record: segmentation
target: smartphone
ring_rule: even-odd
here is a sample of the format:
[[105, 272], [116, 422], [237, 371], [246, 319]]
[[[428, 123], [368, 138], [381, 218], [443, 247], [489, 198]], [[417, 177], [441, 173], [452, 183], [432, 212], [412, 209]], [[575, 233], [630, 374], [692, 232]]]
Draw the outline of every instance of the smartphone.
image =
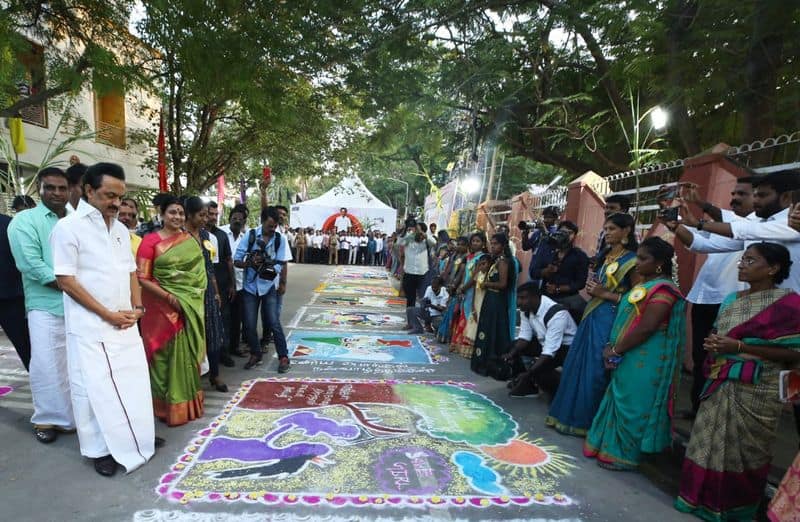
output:
[[659, 211], [659, 217], [667, 221], [678, 221], [679, 207], [670, 207], [668, 208], [664, 208]]

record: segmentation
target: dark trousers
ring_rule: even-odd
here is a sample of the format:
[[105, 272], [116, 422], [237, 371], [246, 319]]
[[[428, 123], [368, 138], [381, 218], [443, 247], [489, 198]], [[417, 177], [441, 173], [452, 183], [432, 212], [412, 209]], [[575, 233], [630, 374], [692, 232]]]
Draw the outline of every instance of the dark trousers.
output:
[[421, 288], [424, 293], [424, 275], [404, 273], [402, 280], [402, 286], [407, 302], [407, 307], [415, 307], [417, 295]]
[[229, 355], [231, 342], [231, 333], [230, 328], [231, 324], [231, 307], [233, 303], [228, 298], [229, 288], [220, 288], [221, 301], [222, 301], [220, 312], [222, 318], [223, 332], [223, 343], [220, 351], [220, 355], [223, 359]]
[[[534, 369], [534, 365], [520, 374], [518, 379], [529, 379], [542, 390], [554, 397], [560, 383], [561, 374], [556, 370], [563, 365], [569, 350], [569, 345], [562, 345], [553, 356], [548, 358], [539, 366]], [[542, 347], [535, 337], [520, 355], [534, 356], [537, 357], [541, 355], [542, 351]], [[514, 367], [519, 368], [523, 365], [520, 359], [514, 361]]]
[[338, 263], [341, 264], [348, 264], [349, 260], [349, 250], [347, 249], [340, 249], [342, 248], [338, 249]]
[[367, 248], [365, 247], [359, 246], [358, 249], [357, 253], [356, 264], [365, 264], [366, 262]]
[[710, 335], [720, 307], [720, 304], [692, 304], [691, 316], [692, 334], [693, 383], [691, 390], [691, 397], [693, 412], [696, 414], [699, 408], [700, 402], [699, 397], [704, 385], [706, 379], [703, 372], [707, 352], [703, 347], [704, 339]]
[[20, 297], [9, 299], [0, 299], [0, 326], [3, 330], [15, 349], [26, 370], [30, 369], [29, 368], [31, 353], [31, 349], [29, 332], [24, 301], [24, 297]]
[[262, 319], [266, 319], [265, 330], [261, 333], [266, 335], [266, 330], [270, 330], [273, 334], [276, 351], [280, 358], [288, 355], [285, 337], [280, 321], [280, 312], [281, 300], [274, 285], [267, 294], [259, 296], [243, 291], [242, 308], [244, 316], [245, 331], [251, 355], [261, 355], [262, 351], [258, 336], [257, 327], [260, 306], [263, 311]]
[[236, 292], [236, 295], [233, 301], [229, 302], [226, 308], [228, 312], [227, 317], [223, 315], [224, 324], [227, 335], [228, 343], [228, 353], [233, 354], [238, 353], [242, 331], [241, 327], [243, 318], [241, 309], [242, 305], [242, 290]]

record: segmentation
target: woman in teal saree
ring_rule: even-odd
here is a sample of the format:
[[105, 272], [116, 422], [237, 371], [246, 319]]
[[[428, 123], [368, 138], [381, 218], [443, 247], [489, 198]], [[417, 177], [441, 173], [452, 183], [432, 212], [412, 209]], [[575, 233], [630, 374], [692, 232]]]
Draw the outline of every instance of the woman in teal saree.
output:
[[618, 213], [608, 217], [604, 225], [607, 249], [597, 270], [595, 278], [586, 285], [587, 292], [593, 297], [588, 303], [563, 367], [561, 382], [550, 408], [546, 424], [565, 434], [584, 436], [591, 424], [606, 388], [608, 379], [604, 365], [602, 352], [609, 339], [616, 312], [616, 307], [624, 293], [630, 288], [630, 275], [635, 265], [636, 238], [634, 231], [634, 220], [630, 215]]
[[661, 239], [653, 237], [642, 242], [637, 253], [636, 270], [641, 279], [639, 284], [623, 296], [619, 305], [608, 345], [603, 354], [608, 369], [613, 370], [610, 382], [587, 436], [584, 446], [584, 456], [596, 458], [601, 467], [617, 470], [636, 469], [642, 453], [658, 453], [671, 443], [672, 394], [675, 390], [685, 333], [685, 309], [683, 297], [671, 279], [674, 248]]

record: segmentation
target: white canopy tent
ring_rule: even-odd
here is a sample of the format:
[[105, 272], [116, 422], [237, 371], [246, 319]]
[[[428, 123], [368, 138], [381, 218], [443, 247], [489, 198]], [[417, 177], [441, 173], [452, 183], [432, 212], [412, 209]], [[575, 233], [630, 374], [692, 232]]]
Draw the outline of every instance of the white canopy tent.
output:
[[290, 228], [307, 228], [322, 229], [327, 221], [339, 214], [340, 208], [346, 207], [349, 215], [359, 221], [362, 228], [366, 231], [370, 229], [390, 233], [396, 230], [397, 210], [383, 203], [369, 191], [357, 175], [352, 175], [342, 179], [339, 184], [322, 195], [313, 199], [292, 205], [290, 216]]

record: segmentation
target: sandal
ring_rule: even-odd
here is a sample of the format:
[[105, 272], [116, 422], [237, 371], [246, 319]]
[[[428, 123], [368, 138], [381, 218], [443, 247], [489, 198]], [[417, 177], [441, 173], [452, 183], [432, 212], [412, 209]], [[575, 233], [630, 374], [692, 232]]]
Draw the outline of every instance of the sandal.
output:
[[54, 428], [50, 427], [44, 427], [34, 426], [34, 434], [36, 439], [40, 442], [46, 444], [54, 442], [57, 438], [58, 434]]

